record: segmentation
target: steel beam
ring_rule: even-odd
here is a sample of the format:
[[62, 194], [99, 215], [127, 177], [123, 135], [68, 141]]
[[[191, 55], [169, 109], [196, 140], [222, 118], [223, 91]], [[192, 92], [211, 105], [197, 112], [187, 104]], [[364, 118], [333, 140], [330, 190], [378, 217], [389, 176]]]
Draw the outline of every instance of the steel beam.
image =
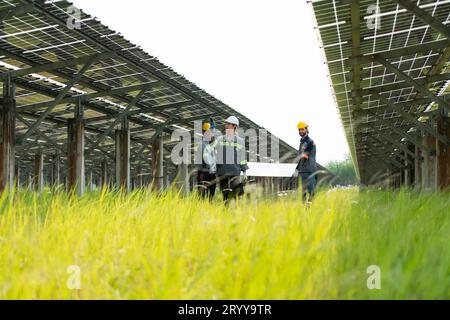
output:
[[392, 0], [394, 1], [421, 20], [434, 29], [439, 32], [443, 35], [448, 39], [450, 39], [450, 28], [429, 14], [423, 9], [418, 7], [415, 2], [408, 0]]
[[[437, 185], [439, 189], [443, 191], [448, 189], [450, 186], [450, 146], [442, 143], [438, 141], [436, 146], [437, 152]], [[450, 140], [450, 119], [447, 117], [441, 117], [437, 119], [437, 124], [438, 132], [442, 135], [446, 135]]]
[[126, 117], [128, 112], [141, 98], [148, 88], [144, 87], [140, 92], [139, 94], [135, 96], [131, 102], [128, 105], [116, 118], [110, 125], [107, 130], [104, 131], [100, 136], [94, 143], [92, 147], [88, 151], [93, 149], [97, 147], [111, 132], [118, 124], [122, 121], [123, 117]]
[[[408, 133], [403, 132], [394, 126], [390, 126], [389, 124], [389, 126], [391, 129], [402, 137], [408, 140], [412, 143], [424, 149], [427, 149], [421, 142], [416, 139], [414, 139], [408, 135], [406, 134]], [[382, 116], [380, 116], [377, 114], [369, 111], [369, 114], [383, 122], [384, 120]]]
[[375, 99], [377, 99], [385, 104], [389, 106], [404, 117], [404, 118], [413, 123], [418, 127], [431, 135], [432, 135], [438, 139], [438, 140], [447, 145], [448, 144], [448, 140], [446, 136], [439, 134], [435, 129], [430, 126], [423, 123], [416, 118], [410, 114], [406, 112], [401, 108], [395, 108], [393, 103], [392, 103], [387, 99], [381, 96], [381, 95], [376, 94], [372, 96]]
[[392, 72], [412, 86], [418, 91], [427, 96], [433, 101], [440, 105], [446, 112], [450, 112], [450, 104], [446, 101], [440, 97], [431, 92], [425, 88], [416, 80], [407, 75], [386, 60], [380, 57], [376, 56], [375, 60], [384, 66], [384, 67]]
[[[148, 64], [144, 67], [137, 61], [129, 58], [122, 52], [118, 52], [118, 56], [127, 63], [139, 70], [165, 83], [170, 87], [175, 89], [196, 102], [221, 114], [225, 113], [220, 107], [212, 104], [205, 100], [197, 94], [186, 88], [175, 80], [169, 77], [155, 67]], [[64, 28], [67, 28], [67, 22], [62, 18], [45, 9], [41, 3], [36, 4], [36, 10], [45, 16], [50, 20]], [[93, 38], [82, 30], [75, 29], [70, 31], [76, 34], [89, 43], [96, 47], [99, 47], [103, 51], [112, 51], [110, 48]], [[28, 3], [33, 3], [33, 0], [21, 0]]]
[[[360, 10], [360, 0], [352, 0], [350, 5], [351, 11], [351, 20], [352, 42], [352, 57], [360, 57], [360, 43], [361, 39], [360, 30], [361, 15]], [[359, 61], [355, 59], [352, 62], [352, 68], [353, 84], [352, 97], [354, 109], [358, 110], [360, 108], [361, 100], [361, 95], [359, 94], [360, 86], [360, 75], [361, 73]]]
[[96, 60], [92, 56], [89, 60], [81, 69], [71, 80], [60, 92], [54, 101], [49, 104], [47, 110], [42, 113], [38, 119], [21, 138], [20, 137], [21, 142], [25, 141], [38, 127], [45, 118], [49, 115], [59, 102], [59, 101], [63, 99], [71, 88], [80, 80], [83, 75]]
[[13, 8], [0, 11], [0, 23], [4, 20], [14, 16], [22, 15], [33, 12], [35, 9], [35, 7], [33, 3], [29, 3], [27, 4], [22, 4], [18, 5]]
[[91, 60], [97, 61], [98, 60], [111, 58], [116, 56], [116, 54], [112, 52], [107, 52], [105, 53], [98, 53], [93, 55], [67, 60], [44, 64], [27, 68], [16, 70], [10, 72], [12, 78], [23, 77], [32, 74], [37, 74], [43, 72], [48, 72], [59, 69], [79, 65], [83, 65], [87, 63]]
[[[405, 47], [376, 53], [376, 55], [380, 56], [385, 59], [393, 59], [423, 53], [428, 53], [431, 51], [437, 51], [442, 50], [450, 46], [450, 39], [446, 39]], [[357, 60], [360, 65], [369, 64], [373, 61], [375, 54], [367, 55], [351, 58]], [[347, 67], [350, 67], [352, 63], [350, 59], [347, 63]]]
[[[77, 103], [78, 99], [84, 102], [89, 101], [89, 100], [102, 97], [111, 96], [118, 94], [141, 90], [150, 88], [160, 84], [157, 80], [154, 82], [148, 82], [143, 84], [135, 85], [124, 87], [111, 89], [90, 93], [76, 95], [69, 97], [64, 98], [59, 101], [58, 104], [70, 104]], [[29, 111], [39, 109], [48, 106], [51, 101], [36, 103], [17, 107], [20, 112], [25, 111]], [[118, 115], [115, 113], [109, 117], [101, 120], [107, 120], [111, 118], [114, 118]], [[95, 121], [97, 119], [96, 118], [89, 119], [89, 122]]]
[[57, 152], [52, 156], [51, 171], [51, 183], [53, 187], [55, 187], [59, 186], [61, 182], [60, 171], [60, 163], [61, 161], [59, 152]]
[[[403, 81], [404, 82], [398, 82], [381, 85], [373, 85], [370, 87], [365, 88], [360, 91], [361, 96], [365, 96], [373, 94], [382, 93], [399, 90], [407, 90], [412, 87], [415, 87], [411, 83]], [[430, 83], [442, 81], [446, 81], [450, 79], [450, 73], [444, 73], [440, 74], [430, 75], [426, 77], [414, 80], [416, 84], [424, 87]], [[429, 95], [427, 100], [422, 100], [426, 102], [431, 100]]]

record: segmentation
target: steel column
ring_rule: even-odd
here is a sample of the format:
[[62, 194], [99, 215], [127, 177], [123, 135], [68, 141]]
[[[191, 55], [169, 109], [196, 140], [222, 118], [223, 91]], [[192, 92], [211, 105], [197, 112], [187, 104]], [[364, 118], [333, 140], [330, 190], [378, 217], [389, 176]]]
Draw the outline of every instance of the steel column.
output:
[[9, 76], [4, 83], [3, 97], [0, 100], [0, 136], [0, 192], [7, 188], [12, 189], [14, 184], [15, 162], [15, 139], [16, 105], [14, 94], [14, 86], [10, 81]]
[[153, 180], [152, 183], [152, 187], [154, 191], [162, 191], [164, 186], [163, 175], [163, 138], [161, 134], [158, 138], [153, 141], [152, 146], [152, 176]]
[[67, 182], [69, 191], [76, 190], [77, 195], [83, 195], [85, 190], [85, 181], [84, 136], [84, 121], [82, 117], [78, 117], [68, 120], [68, 142], [67, 146], [68, 148], [67, 152], [68, 156], [67, 173]]
[[38, 192], [42, 192], [44, 188], [44, 180], [43, 171], [44, 161], [44, 157], [42, 152], [40, 152], [35, 155], [34, 180], [34, 186], [36, 191]]
[[128, 192], [130, 191], [130, 133], [129, 129], [115, 130], [116, 155], [116, 186], [123, 189]]
[[[436, 144], [437, 154], [437, 187], [441, 190], [446, 190], [450, 185], [450, 145], [446, 145], [439, 141], [438, 140]], [[447, 136], [450, 141], [450, 118], [441, 116], [437, 121], [437, 127], [439, 134]]]

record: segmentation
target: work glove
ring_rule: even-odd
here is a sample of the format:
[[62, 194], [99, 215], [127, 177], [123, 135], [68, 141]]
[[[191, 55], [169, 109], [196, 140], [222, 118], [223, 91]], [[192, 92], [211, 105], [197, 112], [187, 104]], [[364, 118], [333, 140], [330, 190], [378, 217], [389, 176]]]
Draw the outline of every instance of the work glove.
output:
[[297, 169], [295, 169], [294, 174], [293, 172], [292, 178], [297, 178], [299, 173]]

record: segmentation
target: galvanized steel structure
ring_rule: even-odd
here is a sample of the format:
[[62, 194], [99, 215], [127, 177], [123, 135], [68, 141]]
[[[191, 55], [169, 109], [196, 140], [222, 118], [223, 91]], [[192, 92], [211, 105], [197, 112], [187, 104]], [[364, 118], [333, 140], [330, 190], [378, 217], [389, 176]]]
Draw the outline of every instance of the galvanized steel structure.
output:
[[432, 190], [445, 189], [450, 185], [450, 125], [449, 121], [450, 99], [450, 0], [314, 0], [309, 3], [313, 10], [319, 38], [324, 51], [332, 88], [354, 162], [361, 180], [365, 184], [374, 184], [384, 177], [388, 185], [397, 187], [404, 184]]
[[[33, 184], [38, 190], [42, 190], [45, 181], [58, 186], [65, 181], [68, 188], [83, 193], [86, 185], [95, 180], [98, 186], [114, 177], [114, 183], [127, 189], [153, 181], [156, 188], [161, 188], [178, 173], [184, 177], [188, 174], [187, 167], [175, 167], [170, 160], [170, 151], [176, 142], [170, 141], [170, 132], [179, 127], [193, 133], [195, 120], [208, 120], [212, 115], [220, 128], [224, 126], [223, 119], [230, 115], [238, 116], [244, 129], [262, 129], [257, 124], [240, 114], [157, 60], [96, 19], [75, 8], [67, 1], [1, 0], [0, 5], [0, 77], [3, 87], [3, 95], [0, 101], [1, 138], [0, 145], [0, 189], [11, 187], [14, 181]], [[280, 140], [279, 153], [287, 159], [295, 157], [295, 149]], [[268, 150], [272, 139], [269, 132]]]

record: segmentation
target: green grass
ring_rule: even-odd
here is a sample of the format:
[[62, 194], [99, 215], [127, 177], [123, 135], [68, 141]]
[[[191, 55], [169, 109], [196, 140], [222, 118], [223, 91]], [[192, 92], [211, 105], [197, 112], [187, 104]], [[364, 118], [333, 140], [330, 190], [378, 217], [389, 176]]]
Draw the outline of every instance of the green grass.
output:
[[[112, 192], [93, 192], [79, 198], [60, 193], [53, 194], [48, 190], [41, 195], [25, 191], [1, 195], [0, 204], [0, 299], [316, 299], [379, 299], [383, 298], [406, 299], [449, 299], [450, 269], [449, 224], [450, 197], [446, 194], [420, 194], [404, 190], [396, 193], [368, 190], [346, 189], [322, 191], [309, 209], [300, 204], [296, 195], [270, 200], [246, 200], [226, 207], [218, 201], [211, 203], [201, 201], [194, 196], [183, 198], [172, 192], [160, 197], [145, 191], [136, 191], [128, 195]], [[367, 289], [367, 268], [377, 264], [381, 270], [381, 290]], [[81, 290], [70, 290], [67, 286], [68, 277], [67, 268], [75, 264], [81, 269]]]

